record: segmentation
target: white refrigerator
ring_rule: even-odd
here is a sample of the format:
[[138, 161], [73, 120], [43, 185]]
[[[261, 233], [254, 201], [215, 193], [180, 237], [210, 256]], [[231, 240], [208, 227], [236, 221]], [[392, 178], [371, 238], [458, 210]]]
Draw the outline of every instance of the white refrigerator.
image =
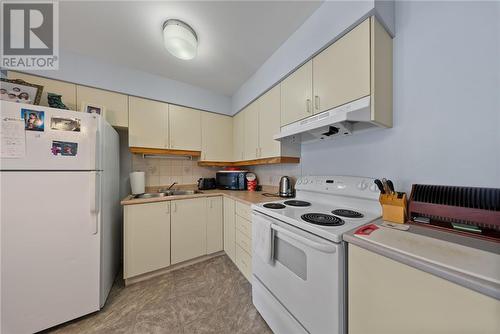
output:
[[1, 159], [0, 166], [0, 213], [1, 267], [0, 296], [1, 300], [0, 319], [2, 334], [19, 334], [36, 332], [99, 310], [106, 300], [118, 270], [120, 260], [119, 141], [117, 132], [99, 115], [17, 103], [1, 101], [0, 114]]

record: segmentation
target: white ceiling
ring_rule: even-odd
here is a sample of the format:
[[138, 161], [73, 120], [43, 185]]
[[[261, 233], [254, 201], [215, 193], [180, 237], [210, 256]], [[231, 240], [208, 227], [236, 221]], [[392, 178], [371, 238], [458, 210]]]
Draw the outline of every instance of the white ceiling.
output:
[[[320, 5], [320, 1], [161, 1], [88, 1], [60, 2], [60, 47], [72, 52], [123, 65], [127, 67], [155, 74], [201, 87], [230, 97], [262, 64]], [[192, 26], [197, 33], [199, 41], [198, 55], [195, 59], [187, 61], [178, 59], [170, 55], [163, 46], [161, 30], [162, 23], [169, 18], [175, 18], [183, 20]]]

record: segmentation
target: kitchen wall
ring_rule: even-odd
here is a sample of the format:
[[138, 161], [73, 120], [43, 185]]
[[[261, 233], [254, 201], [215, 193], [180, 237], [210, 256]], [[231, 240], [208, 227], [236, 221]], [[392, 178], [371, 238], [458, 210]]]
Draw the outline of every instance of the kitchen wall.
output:
[[215, 112], [225, 114], [231, 114], [231, 98], [202, 88], [160, 76], [128, 68], [112, 63], [86, 57], [60, 49], [60, 58], [59, 70], [31, 71], [26, 72], [36, 75], [114, 91], [126, 94], [148, 98]]
[[179, 184], [196, 184], [198, 179], [202, 177], [215, 177], [215, 172], [220, 168], [210, 167], [199, 167], [197, 164], [197, 160], [174, 160], [162, 158], [143, 158], [142, 155], [134, 154], [132, 156], [132, 171], [144, 171], [146, 175], [146, 186], [167, 186], [175, 182]]
[[[396, 36], [394, 40], [394, 129], [377, 129], [365, 133], [318, 143], [303, 145], [301, 163], [295, 169], [304, 175], [358, 175], [392, 178], [399, 187], [408, 192], [412, 183], [422, 183], [500, 187], [500, 2], [441, 2], [397, 1], [396, 6]], [[254, 168], [263, 184], [276, 184], [277, 174], [284, 173], [283, 167], [265, 166]]]

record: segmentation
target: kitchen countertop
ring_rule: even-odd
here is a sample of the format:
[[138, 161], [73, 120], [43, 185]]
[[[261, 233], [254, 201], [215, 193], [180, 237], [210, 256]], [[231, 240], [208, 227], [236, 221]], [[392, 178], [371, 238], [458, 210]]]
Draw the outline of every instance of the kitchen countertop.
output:
[[[142, 199], [140, 198], [134, 199], [132, 195], [128, 196], [121, 201], [121, 205], [127, 205], [148, 203], [165, 201], [186, 199], [204, 197], [225, 196], [248, 205], [279, 200], [281, 198], [264, 196], [263, 193], [277, 193], [279, 187], [263, 186], [263, 191], [247, 191], [225, 190], [216, 189], [210, 190], [201, 190], [202, 193], [189, 195], [177, 195], [153, 198]], [[190, 189], [185, 187], [184, 187], [181, 189]]]
[[402, 231], [382, 226], [383, 220], [379, 219], [373, 223], [380, 228], [367, 236], [354, 235], [357, 229], [344, 234], [343, 239], [347, 242], [399, 262], [442, 278], [496, 299], [500, 301], [500, 248], [497, 243], [462, 236], [415, 225], [411, 225], [408, 231]]

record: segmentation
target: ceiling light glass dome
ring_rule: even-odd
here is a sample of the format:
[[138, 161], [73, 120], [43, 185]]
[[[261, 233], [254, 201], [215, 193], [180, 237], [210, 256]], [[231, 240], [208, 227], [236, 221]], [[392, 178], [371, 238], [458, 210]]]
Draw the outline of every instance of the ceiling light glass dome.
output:
[[163, 25], [163, 36], [165, 48], [173, 55], [178, 58], [185, 60], [193, 59], [196, 56], [197, 52], [198, 41], [196, 33], [189, 25], [182, 21], [175, 19], [168, 19]]

